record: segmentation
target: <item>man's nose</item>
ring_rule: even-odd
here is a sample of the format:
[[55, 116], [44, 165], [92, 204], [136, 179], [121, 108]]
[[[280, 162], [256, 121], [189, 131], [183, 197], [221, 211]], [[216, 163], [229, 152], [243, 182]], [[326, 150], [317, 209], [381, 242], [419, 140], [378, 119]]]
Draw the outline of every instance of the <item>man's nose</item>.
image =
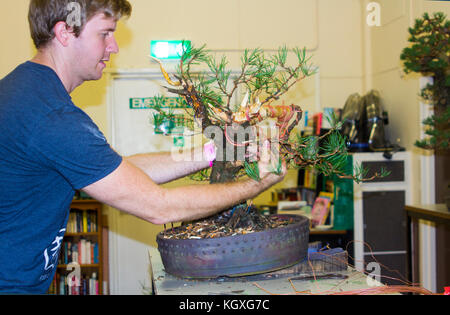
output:
[[117, 54], [119, 51], [119, 47], [115, 38], [114, 36], [115, 35], [111, 36], [108, 43], [107, 50], [108, 53], [112, 53]]

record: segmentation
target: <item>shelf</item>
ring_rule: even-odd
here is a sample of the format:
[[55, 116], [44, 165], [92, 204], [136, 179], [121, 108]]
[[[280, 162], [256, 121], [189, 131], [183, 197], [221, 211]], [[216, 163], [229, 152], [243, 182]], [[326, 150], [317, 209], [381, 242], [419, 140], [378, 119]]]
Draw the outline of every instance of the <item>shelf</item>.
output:
[[86, 236], [97, 236], [101, 233], [99, 232], [80, 232], [78, 233], [66, 233], [65, 236], [68, 237], [72, 237], [81, 236], [79, 237]]
[[72, 204], [77, 203], [100, 203], [97, 200], [93, 199], [73, 199]]
[[[98, 264], [80, 264], [79, 266], [82, 268], [98, 268], [101, 266]], [[61, 269], [66, 268], [71, 264], [67, 265], [65, 264], [63, 265], [58, 265], [57, 268]]]
[[[52, 294], [78, 294], [81, 292], [74, 287], [67, 287], [67, 277], [72, 276], [67, 272], [75, 266], [71, 264], [64, 264], [64, 262], [68, 262], [75, 256], [69, 256], [76, 253], [79, 255], [87, 248], [91, 248], [91, 252], [85, 255], [94, 255], [93, 251], [95, 250], [96, 260], [93, 257], [81, 260], [95, 263], [76, 264], [81, 270], [82, 281], [93, 280], [98, 287], [98, 293], [103, 294], [104, 267], [103, 246], [103, 241], [104, 233], [103, 228], [102, 203], [96, 200], [90, 199], [74, 199], [71, 204], [70, 209], [71, 213], [66, 228], [69, 231], [83, 231], [96, 230], [96, 232], [67, 232], [65, 233], [58, 262], [62, 263], [57, 265], [57, 271], [49, 293]], [[72, 242], [72, 247], [64, 245]], [[83, 248], [83, 245], [90, 246], [90, 247]], [[92, 276], [95, 272], [96, 276]], [[79, 246], [75, 247], [76, 243]]]
[[311, 229], [310, 232], [310, 234], [317, 235], [343, 235], [347, 234], [348, 231], [346, 230], [317, 230]]
[[405, 205], [405, 209], [410, 216], [414, 216], [421, 219], [426, 220], [433, 222], [437, 222], [444, 223], [450, 221], [450, 212], [445, 204], [431, 204], [429, 205]]
[[102, 205], [101, 203], [95, 200], [85, 199], [81, 199], [79, 200], [73, 200], [71, 206], [71, 208], [75, 208], [81, 210], [91, 210], [98, 211], [101, 209]]

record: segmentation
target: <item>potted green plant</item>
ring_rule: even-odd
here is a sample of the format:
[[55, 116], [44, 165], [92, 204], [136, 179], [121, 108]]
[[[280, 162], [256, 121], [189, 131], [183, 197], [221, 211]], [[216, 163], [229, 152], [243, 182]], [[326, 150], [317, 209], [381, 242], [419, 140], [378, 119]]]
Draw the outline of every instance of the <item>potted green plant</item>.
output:
[[[262, 143], [268, 141], [270, 150], [280, 157], [274, 160], [272, 172], [276, 173], [281, 171], [281, 157], [289, 166], [297, 169], [311, 167], [326, 175], [334, 174], [359, 181], [366, 180], [367, 171], [357, 166], [350, 175], [344, 172], [347, 156], [345, 140], [339, 131], [341, 123], [332, 118], [330, 131], [322, 135], [302, 135], [293, 131], [302, 119], [301, 106], [276, 104], [282, 95], [299, 82], [314, 73], [314, 68], [310, 63], [305, 49], [289, 49], [282, 47], [273, 56], [267, 56], [261, 49], [245, 50], [242, 57], [240, 70], [233, 75], [227, 67], [228, 63], [225, 57], [217, 61], [212, 53], [203, 48], [188, 47], [184, 50], [176, 72], [171, 77], [160, 62], [161, 70], [169, 86], [167, 90], [180, 96], [184, 105], [177, 106], [185, 109], [190, 127], [196, 123], [201, 133], [215, 142], [218, 157], [211, 167], [196, 176], [213, 184], [234, 181], [245, 175], [259, 181], [258, 160]], [[228, 274], [230, 265], [238, 264], [238, 259], [247, 259], [243, 264], [245, 268], [236, 270], [248, 272], [250, 263], [250, 252], [260, 239], [267, 243], [283, 237], [291, 237], [294, 239], [283, 239], [281, 247], [259, 244], [258, 248], [274, 249], [276, 253], [267, 252], [267, 259], [274, 262], [274, 255], [278, 255], [279, 261], [283, 261], [282, 248], [288, 257], [299, 249], [283, 248], [288, 244], [297, 244], [305, 250], [308, 240], [307, 234], [300, 244], [295, 233], [283, 231], [283, 226], [297, 221], [282, 220], [278, 217], [267, 217], [245, 202], [210, 218], [165, 231], [158, 236], [158, 243], [163, 259], [172, 260], [164, 266], [170, 271], [170, 263], [177, 273], [187, 273], [187, 276], [197, 275], [203, 264], [210, 263], [215, 267], [224, 266], [223, 272]], [[164, 97], [155, 97], [155, 109], [159, 118], [170, 121], [175, 119], [173, 112], [165, 110]], [[277, 131], [268, 136], [262, 132], [261, 123], [271, 120], [274, 124], [271, 129]], [[256, 233], [270, 230], [282, 230], [278, 236], [273, 233], [256, 238]], [[233, 103], [240, 90], [244, 90], [244, 97]], [[288, 54], [294, 54], [295, 60], [292, 64], [288, 64]], [[255, 258], [264, 257], [265, 249], [260, 249]], [[212, 248], [219, 248], [228, 255], [219, 255]], [[248, 241], [241, 236], [246, 234], [255, 236]], [[267, 262], [259, 261], [254, 266], [259, 268]], [[201, 251], [192, 241], [198, 244], [205, 244]], [[188, 264], [193, 261], [192, 270], [188, 272]], [[180, 250], [187, 248], [188, 252], [180, 254]], [[374, 176], [386, 174], [383, 170]], [[230, 240], [235, 235], [240, 239]], [[229, 248], [239, 243], [238, 248]], [[274, 268], [274, 263], [267, 267]], [[208, 239], [213, 243], [205, 243]], [[208, 265], [205, 270], [212, 267]]]
[[[409, 39], [410, 45], [403, 49], [400, 59], [403, 61], [403, 68], [405, 73], [419, 73], [424, 76], [432, 77], [432, 83], [427, 84], [421, 91], [420, 95], [425, 102], [433, 106], [434, 113], [423, 121], [426, 131], [427, 138], [416, 141], [415, 145], [420, 148], [430, 150], [434, 150], [438, 154], [448, 156], [450, 145], [450, 22], [442, 12], [438, 12], [431, 15], [425, 12], [421, 19], [416, 19], [414, 27], [409, 28]], [[450, 197], [447, 192], [446, 202], [448, 207], [450, 201]]]
[[414, 27], [408, 29], [410, 35], [408, 41], [412, 44], [408, 47], [404, 48], [400, 57], [403, 62], [403, 66], [405, 73], [415, 72], [432, 78], [433, 82], [424, 87], [421, 91], [421, 97], [427, 102], [434, 106], [435, 114], [424, 120], [423, 124], [427, 126], [426, 134], [430, 137], [426, 139], [416, 141], [418, 147], [426, 149], [444, 149], [448, 150], [450, 146], [450, 130], [449, 126], [450, 116], [450, 22], [442, 12], [438, 12], [431, 16], [426, 12], [421, 19], [416, 19]]

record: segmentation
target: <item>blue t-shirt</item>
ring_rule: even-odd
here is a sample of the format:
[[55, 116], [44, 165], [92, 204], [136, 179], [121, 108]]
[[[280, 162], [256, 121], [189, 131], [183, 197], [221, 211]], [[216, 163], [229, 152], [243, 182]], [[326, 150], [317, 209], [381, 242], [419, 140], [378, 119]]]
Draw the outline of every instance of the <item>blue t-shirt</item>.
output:
[[93, 122], [82, 110], [75, 106], [58, 76], [51, 68], [30, 61], [20, 65], [12, 72], [0, 81], [0, 293], [46, 294], [56, 270], [57, 261], [68, 218], [69, 210], [75, 191], [85, 187], [103, 178], [115, 170], [123, 160], [110, 146], [104, 136]]

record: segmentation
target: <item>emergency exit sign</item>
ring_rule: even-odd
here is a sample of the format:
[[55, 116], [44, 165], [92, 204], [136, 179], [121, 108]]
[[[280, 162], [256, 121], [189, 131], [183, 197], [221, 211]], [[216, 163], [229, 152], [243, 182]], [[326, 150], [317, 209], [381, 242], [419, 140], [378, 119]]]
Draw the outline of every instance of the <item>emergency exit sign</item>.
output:
[[151, 40], [151, 56], [158, 59], [167, 60], [179, 60], [184, 52], [191, 47], [191, 41], [171, 40]]
[[[129, 105], [130, 109], [155, 109], [156, 103], [155, 99], [152, 97], [149, 97], [145, 98], [130, 98]], [[161, 107], [161, 108], [182, 109], [187, 107], [185, 102], [179, 98], [175, 97], [166, 97]]]

